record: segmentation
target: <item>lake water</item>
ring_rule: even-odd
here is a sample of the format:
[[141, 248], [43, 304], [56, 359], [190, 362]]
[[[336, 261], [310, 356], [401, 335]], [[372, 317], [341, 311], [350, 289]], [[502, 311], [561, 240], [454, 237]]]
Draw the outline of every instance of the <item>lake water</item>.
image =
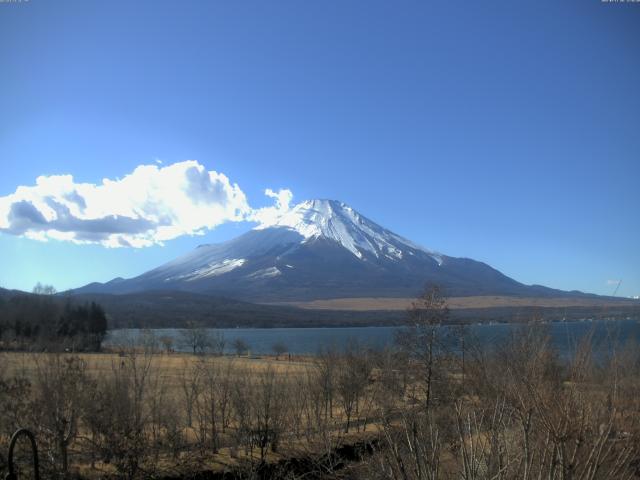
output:
[[[291, 354], [314, 354], [323, 348], [330, 347], [343, 348], [350, 343], [355, 342], [362, 346], [380, 348], [393, 345], [396, 331], [400, 327], [355, 327], [351, 328], [284, 328], [262, 329], [250, 328], [216, 329], [211, 332], [222, 332], [226, 341], [228, 353], [232, 353], [231, 343], [239, 337], [249, 345], [251, 354], [271, 354], [274, 343], [284, 343]], [[640, 321], [631, 319], [611, 321], [584, 321], [551, 323], [546, 325], [549, 330], [553, 343], [562, 354], [571, 353], [577, 342], [585, 335], [593, 331], [593, 343], [598, 347], [614, 344], [621, 344], [629, 340], [640, 341]], [[513, 330], [522, 326], [518, 324], [484, 324], [468, 326], [466, 335], [469, 341], [484, 345], [493, 345], [507, 338]], [[141, 345], [144, 337], [143, 330], [135, 329], [111, 330], [103, 345], [114, 347], [121, 345]], [[189, 347], [183, 344], [181, 329], [154, 329], [153, 333], [156, 338], [167, 336], [173, 338], [173, 349], [179, 351], [189, 351]]]

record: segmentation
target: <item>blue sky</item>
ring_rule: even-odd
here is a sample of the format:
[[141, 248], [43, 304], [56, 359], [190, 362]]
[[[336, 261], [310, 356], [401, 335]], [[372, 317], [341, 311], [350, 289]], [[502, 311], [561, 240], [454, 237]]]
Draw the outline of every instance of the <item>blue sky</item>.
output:
[[[598, 0], [458, 2], [295, 1], [259, 2], [113, 0], [105, 2], [33, 0], [0, 4], [0, 198], [14, 194], [19, 186], [32, 186], [41, 175], [72, 174], [75, 182], [95, 183], [124, 177], [140, 165], [169, 165], [190, 159], [238, 184], [253, 209], [274, 203], [263, 190], [289, 188], [297, 202], [309, 198], [338, 198], [389, 229], [444, 254], [480, 259], [523, 282], [611, 295], [614, 286], [608, 281], [622, 279], [619, 295], [640, 295], [640, 4], [603, 3]], [[225, 222], [200, 236], [185, 235], [146, 248], [107, 248], [98, 244], [80, 245], [56, 239], [43, 242], [0, 232], [0, 286], [28, 290], [39, 280], [62, 289], [141, 273], [204, 243], [226, 240], [252, 227], [251, 222]]]

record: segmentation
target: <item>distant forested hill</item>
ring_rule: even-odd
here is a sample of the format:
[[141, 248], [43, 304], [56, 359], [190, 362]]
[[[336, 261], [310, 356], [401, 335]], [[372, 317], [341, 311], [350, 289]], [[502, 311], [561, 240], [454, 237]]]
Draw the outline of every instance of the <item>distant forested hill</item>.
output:
[[153, 291], [140, 293], [119, 295], [101, 294], [84, 294], [72, 296], [79, 302], [96, 302], [104, 306], [108, 316], [110, 328], [142, 327], [147, 328], [176, 327], [185, 326], [188, 322], [215, 328], [254, 327], [262, 328], [279, 327], [355, 326], [399, 323], [404, 317], [404, 312], [390, 312], [316, 311], [292, 307], [254, 304], [229, 298], [178, 291]]
[[[179, 291], [156, 291], [131, 294], [116, 295], [106, 294], [81, 294], [73, 297], [77, 303], [96, 302], [104, 307], [109, 321], [109, 328], [180, 328], [190, 323], [213, 328], [253, 327], [258, 328], [287, 327], [324, 327], [398, 325], [406, 321], [406, 312], [402, 310], [355, 311], [351, 310], [317, 310], [286, 306], [255, 304], [229, 298]], [[580, 306], [570, 307], [524, 307], [510, 306], [490, 308], [459, 308], [450, 310], [452, 322], [466, 323], [495, 321], [500, 322], [523, 322], [535, 318], [553, 321], [589, 318], [625, 318], [629, 316], [640, 317], [640, 306], [621, 304], [617, 306], [599, 307]]]
[[107, 318], [104, 309], [97, 302], [80, 302], [70, 297], [62, 297], [51, 294], [36, 294], [0, 289], [0, 347], [7, 349], [45, 349], [98, 350], [107, 330]]

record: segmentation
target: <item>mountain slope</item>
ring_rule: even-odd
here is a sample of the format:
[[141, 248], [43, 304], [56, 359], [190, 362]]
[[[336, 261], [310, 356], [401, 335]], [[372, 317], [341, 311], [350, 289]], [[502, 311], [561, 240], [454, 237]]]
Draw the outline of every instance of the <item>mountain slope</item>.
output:
[[79, 289], [75, 293], [130, 293], [154, 290], [176, 290], [221, 295], [252, 301], [284, 301], [355, 297], [414, 297], [428, 281], [445, 287], [448, 296], [486, 295], [539, 296], [566, 296], [567, 293], [539, 286], [526, 286], [508, 277], [484, 263], [464, 258], [451, 257], [424, 248], [378, 225], [343, 203], [331, 200], [313, 200], [300, 203], [281, 216], [225, 243], [201, 246], [186, 255], [132, 279], [116, 279], [104, 284], [91, 284]]

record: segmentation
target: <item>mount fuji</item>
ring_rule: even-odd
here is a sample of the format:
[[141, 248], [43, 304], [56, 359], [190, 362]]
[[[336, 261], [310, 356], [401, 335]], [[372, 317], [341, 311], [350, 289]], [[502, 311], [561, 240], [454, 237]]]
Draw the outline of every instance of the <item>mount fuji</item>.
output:
[[334, 200], [311, 200], [300, 203], [268, 223], [263, 223], [243, 235], [221, 244], [203, 245], [187, 254], [130, 280], [118, 278], [104, 284], [94, 283], [73, 291], [77, 293], [99, 293], [120, 294], [162, 290], [183, 291], [225, 296], [255, 302], [285, 302], [343, 298], [376, 297], [398, 298], [415, 296], [428, 283], [438, 283], [449, 296], [479, 296], [488, 295], [549, 297], [583, 295], [578, 292], [565, 292], [540, 286], [527, 286], [512, 279], [486, 264], [472, 259], [451, 257], [422, 247], [380, 226], [345, 204]]

